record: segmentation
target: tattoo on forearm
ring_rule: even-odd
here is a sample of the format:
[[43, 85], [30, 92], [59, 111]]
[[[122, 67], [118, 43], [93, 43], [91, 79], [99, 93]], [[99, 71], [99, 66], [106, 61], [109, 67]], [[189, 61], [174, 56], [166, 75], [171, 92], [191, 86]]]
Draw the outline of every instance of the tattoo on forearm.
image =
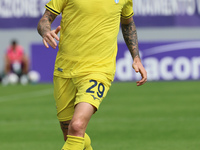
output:
[[56, 17], [56, 15], [52, 14], [50, 11], [46, 10], [43, 16], [40, 20], [37, 27], [38, 32], [42, 37], [46, 32], [51, 30], [51, 24], [54, 20]]
[[122, 29], [122, 33], [127, 46], [131, 54], [133, 59], [136, 57], [139, 57], [138, 42], [136, 29], [135, 24], [133, 21], [128, 24], [123, 24], [121, 25]]

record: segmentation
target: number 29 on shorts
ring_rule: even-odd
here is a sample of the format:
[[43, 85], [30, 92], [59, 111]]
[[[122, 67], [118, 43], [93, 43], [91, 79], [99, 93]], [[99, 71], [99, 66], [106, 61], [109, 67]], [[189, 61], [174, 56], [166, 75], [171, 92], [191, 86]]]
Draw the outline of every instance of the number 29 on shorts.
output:
[[91, 80], [88, 82], [92, 82], [93, 83], [92, 86], [91, 86], [85, 91], [88, 93], [95, 93], [95, 92], [94, 88], [97, 87], [98, 91], [96, 91], [97, 96], [100, 98], [102, 98], [105, 90], [105, 86], [101, 83], [99, 83], [95, 80]]

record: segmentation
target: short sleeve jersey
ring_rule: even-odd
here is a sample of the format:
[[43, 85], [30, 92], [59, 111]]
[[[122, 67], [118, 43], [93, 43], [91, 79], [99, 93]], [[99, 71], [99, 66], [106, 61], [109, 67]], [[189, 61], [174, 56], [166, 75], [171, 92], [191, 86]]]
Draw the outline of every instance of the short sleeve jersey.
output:
[[132, 17], [133, 13], [132, 0], [52, 0], [46, 4], [45, 8], [57, 15], [62, 14], [59, 47], [59, 51], [58, 51], [55, 64], [54, 75], [59, 76], [64, 78], [68, 78], [76, 76], [80, 76], [89, 73], [94, 72], [98, 72], [107, 74], [109, 79], [113, 80], [115, 71], [115, 67], [117, 51], [117, 36], [119, 31], [120, 21], [120, 17], [127, 18]]

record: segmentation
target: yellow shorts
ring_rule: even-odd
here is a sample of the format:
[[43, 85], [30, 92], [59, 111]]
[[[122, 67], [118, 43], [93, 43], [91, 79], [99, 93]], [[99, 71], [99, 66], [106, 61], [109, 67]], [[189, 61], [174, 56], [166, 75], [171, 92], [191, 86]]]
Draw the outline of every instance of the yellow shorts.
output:
[[111, 80], [108, 79], [105, 75], [99, 74], [91, 74], [83, 76], [72, 78], [63, 78], [56, 76], [54, 76], [54, 97], [56, 102], [57, 114], [59, 121], [64, 121], [71, 120], [74, 113], [74, 106], [77, 104], [81, 102], [85, 102], [89, 103], [98, 109], [103, 99], [106, 95], [109, 89], [111, 84]]

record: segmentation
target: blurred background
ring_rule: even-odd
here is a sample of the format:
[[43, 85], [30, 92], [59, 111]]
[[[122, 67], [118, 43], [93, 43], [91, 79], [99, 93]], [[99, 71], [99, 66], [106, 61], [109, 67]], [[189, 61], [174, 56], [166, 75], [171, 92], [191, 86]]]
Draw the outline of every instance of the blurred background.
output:
[[[145, 66], [148, 72], [148, 80], [198, 80], [200, 77], [200, 59], [199, 54], [200, 42], [199, 44], [200, 36], [200, 4], [199, 0], [178, 0], [170, 1], [166, 0], [156, 1], [148, 1], [144, 0], [136, 1], [133, 0], [134, 10], [135, 14], [134, 17], [138, 32], [139, 46], [142, 58]], [[16, 0], [12, 2], [8, 0], [0, 0], [1, 8], [0, 18], [1, 22], [0, 27], [1, 40], [0, 63], [0, 71], [3, 72], [4, 68], [4, 57], [6, 50], [11, 43], [11, 41], [15, 39], [23, 47], [25, 52], [30, 57], [30, 70], [35, 70], [39, 72], [41, 76], [40, 81], [43, 82], [52, 82], [52, 74], [55, 57], [57, 50], [47, 49], [44, 48], [41, 37], [37, 34], [36, 27], [38, 22], [44, 11], [44, 6], [49, 0], [37, 0], [31, 1], [27, 0], [21, 1]], [[126, 81], [137, 80], [138, 78], [130, 68], [132, 61], [128, 53], [126, 45], [124, 44], [121, 30], [118, 37], [119, 45], [119, 51], [117, 61], [116, 75], [115, 80]], [[59, 15], [51, 28], [56, 28], [59, 24], [61, 18]]]
[[[91, 121], [88, 128], [88, 132], [92, 139], [93, 148], [96, 150], [104, 149], [105, 150], [161, 150], [199, 150], [200, 146], [200, 81], [200, 0], [133, 0], [134, 18], [138, 34], [140, 54], [144, 65], [148, 73], [148, 83], [141, 87], [135, 87], [135, 81], [142, 78], [131, 69], [132, 59], [124, 42], [120, 29], [118, 37], [118, 49], [115, 80], [100, 110]], [[51, 150], [60, 149], [63, 143], [62, 134], [56, 117], [56, 113], [53, 95], [53, 87], [52, 83], [54, 63], [57, 51], [51, 48], [47, 49], [43, 46], [42, 40], [37, 31], [37, 24], [44, 11], [44, 5], [50, 0], [0, 0], [0, 43], [1, 47], [0, 54], [0, 75], [4, 78], [5, 62], [5, 55], [8, 48], [15, 39], [23, 48], [24, 52], [29, 60], [29, 72], [34, 71], [31, 84], [16, 84], [15, 79], [11, 79], [15, 85], [2, 84], [0, 87], [0, 150], [9, 149], [21, 150], [30, 149], [47, 149]], [[51, 27], [56, 28], [59, 24], [62, 17], [58, 16]]]

